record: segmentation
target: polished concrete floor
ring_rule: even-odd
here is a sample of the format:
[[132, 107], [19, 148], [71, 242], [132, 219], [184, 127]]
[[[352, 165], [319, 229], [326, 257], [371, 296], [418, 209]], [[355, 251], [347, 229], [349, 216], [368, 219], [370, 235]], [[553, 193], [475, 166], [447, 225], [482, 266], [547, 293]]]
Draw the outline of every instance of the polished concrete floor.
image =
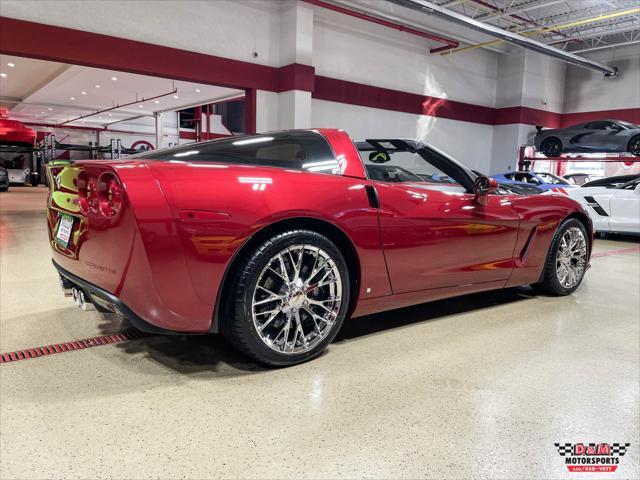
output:
[[[583, 286], [572, 296], [560, 298], [535, 296], [529, 288], [514, 289], [418, 306], [349, 321], [335, 343], [319, 359], [290, 369], [264, 370], [237, 354], [216, 337], [155, 337], [0, 365], [0, 479], [63, 478], [639, 478], [640, 255], [633, 240], [596, 240], [595, 251], [615, 253], [594, 259]], [[120, 331], [128, 325], [113, 316], [82, 312], [61, 295], [49, 255], [45, 230], [43, 189], [26, 187], [0, 194], [0, 353]], [[616, 474], [577, 474], [568, 472], [553, 442], [631, 442]]]

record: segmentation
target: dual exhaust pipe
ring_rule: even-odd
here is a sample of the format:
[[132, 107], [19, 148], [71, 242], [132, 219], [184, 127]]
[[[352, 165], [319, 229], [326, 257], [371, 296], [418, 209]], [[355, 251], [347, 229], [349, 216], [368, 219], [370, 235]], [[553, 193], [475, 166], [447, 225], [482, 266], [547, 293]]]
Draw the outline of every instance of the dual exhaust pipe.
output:
[[91, 301], [82, 289], [74, 285], [66, 279], [60, 276], [59, 280], [62, 291], [65, 297], [73, 297], [77, 307], [84, 311], [93, 310], [93, 305]]

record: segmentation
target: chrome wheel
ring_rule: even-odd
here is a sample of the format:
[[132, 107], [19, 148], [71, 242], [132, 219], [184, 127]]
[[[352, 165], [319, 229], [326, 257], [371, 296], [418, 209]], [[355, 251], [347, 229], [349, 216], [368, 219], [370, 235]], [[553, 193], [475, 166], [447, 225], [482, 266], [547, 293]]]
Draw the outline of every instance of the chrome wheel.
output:
[[310, 245], [294, 245], [283, 250], [271, 258], [263, 269], [258, 278], [252, 297], [252, 316], [255, 329], [262, 341], [268, 346], [279, 353], [290, 354], [304, 353], [312, 349], [328, 336], [335, 323], [340, 309], [342, 292], [342, 280], [338, 267], [332, 258], [323, 249]]
[[556, 272], [559, 283], [565, 288], [572, 288], [580, 282], [584, 274], [587, 256], [587, 251], [586, 240], [583, 231], [577, 227], [570, 227], [563, 235], [561, 239], [556, 257]]

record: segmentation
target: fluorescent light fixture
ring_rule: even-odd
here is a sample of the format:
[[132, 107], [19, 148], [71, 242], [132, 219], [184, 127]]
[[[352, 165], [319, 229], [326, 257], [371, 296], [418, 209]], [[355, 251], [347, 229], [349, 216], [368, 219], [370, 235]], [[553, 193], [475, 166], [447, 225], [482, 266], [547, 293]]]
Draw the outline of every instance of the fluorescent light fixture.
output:
[[196, 93], [200, 93], [201, 90], [197, 88], [195, 90]]
[[7, 66], [12, 68], [16, 66], [15, 65], [13, 62], [9, 62], [8, 64], [7, 62]]
[[320, 161], [303, 163], [302, 168], [304, 169], [323, 166], [333, 166], [337, 167], [338, 165], [337, 161], [335, 160], [328, 160], [326, 161]]
[[86, 95], [88, 93], [86, 91], [82, 91], [81, 93], [82, 95]]
[[51, 111], [52, 111], [52, 108], [50, 107], [46, 110]]
[[159, 104], [161, 102], [159, 100], [155, 100], [154, 102], [155, 104]]
[[235, 146], [240, 146], [258, 143], [265, 143], [274, 140], [274, 137], [254, 137], [256, 138], [251, 138], [243, 140], [239, 140], [231, 143]]
[[178, 99], [180, 97], [177, 95], [173, 95], [174, 100], [175, 99]]
[[70, 100], [75, 100], [75, 97], [69, 97]]
[[95, 85], [95, 88], [101, 88], [101, 86], [99, 85]]
[[141, 104], [140, 103], [139, 108], [143, 108], [144, 106], [145, 105]]
[[200, 152], [197, 150], [190, 150], [188, 151], [187, 151], [179, 153], [172, 155], [175, 157], [183, 157], [197, 154]]
[[114, 76], [112, 77], [111, 78], [112, 81], [117, 81], [118, 79], [118, 78]]
[[5, 78], [7, 77], [7, 74], [3, 72], [1, 74], [0, 72], [0, 77]]

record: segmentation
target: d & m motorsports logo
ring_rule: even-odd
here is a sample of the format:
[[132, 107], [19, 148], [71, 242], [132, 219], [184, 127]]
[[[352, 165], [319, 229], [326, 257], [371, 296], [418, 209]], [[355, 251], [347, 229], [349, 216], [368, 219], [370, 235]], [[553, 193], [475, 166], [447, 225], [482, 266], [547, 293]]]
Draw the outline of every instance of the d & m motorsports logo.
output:
[[570, 472], [615, 472], [620, 462], [620, 458], [625, 455], [631, 443], [554, 443], [560, 456], [564, 457], [565, 464]]

